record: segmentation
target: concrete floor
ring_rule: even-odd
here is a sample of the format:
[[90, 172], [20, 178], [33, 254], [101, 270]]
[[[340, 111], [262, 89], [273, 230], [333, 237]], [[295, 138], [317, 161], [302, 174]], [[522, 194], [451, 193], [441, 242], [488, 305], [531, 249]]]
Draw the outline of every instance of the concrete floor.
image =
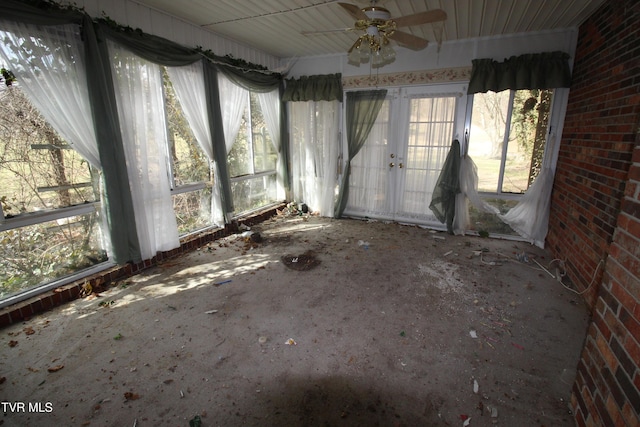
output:
[[588, 312], [580, 299], [539, 267], [553, 264], [547, 253], [526, 243], [468, 236], [455, 236], [399, 224], [282, 215], [252, 228], [253, 236], [226, 237], [179, 259], [172, 260], [104, 290], [0, 331], [0, 394], [4, 409], [3, 426], [77, 425], [82, 426], [273, 426], [462, 426], [574, 426], [567, 402], [587, 327]]

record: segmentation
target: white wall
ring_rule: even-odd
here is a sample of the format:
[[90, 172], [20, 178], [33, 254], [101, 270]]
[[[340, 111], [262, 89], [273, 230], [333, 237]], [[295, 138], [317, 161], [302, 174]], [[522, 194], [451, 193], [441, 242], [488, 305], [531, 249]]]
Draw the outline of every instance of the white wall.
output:
[[495, 37], [463, 40], [442, 43], [439, 53], [437, 44], [433, 43], [421, 51], [414, 51], [399, 47], [394, 47], [396, 51], [396, 60], [392, 63], [381, 68], [370, 70], [368, 63], [358, 67], [348, 64], [346, 53], [338, 55], [317, 57], [309, 57], [299, 58], [290, 70], [289, 77], [299, 77], [305, 75], [317, 75], [337, 73], [341, 73], [345, 76], [367, 75], [371, 72], [390, 73], [464, 67], [471, 67], [473, 58], [491, 58], [501, 61], [511, 56], [532, 53], [546, 52], [559, 50], [569, 53], [573, 58], [577, 41], [577, 29], [570, 29]]
[[66, 2], [82, 8], [91, 16], [95, 18], [107, 17], [124, 26], [128, 26], [134, 29], [138, 28], [147, 33], [165, 38], [190, 48], [201, 47], [205, 50], [209, 49], [217, 55], [222, 56], [229, 54], [236, 58], [243, 59], [253, 63], [262, 65], [270, 69], [276, 69], [279, 63], [278, 58], [223, 37], [177, 18], [128, 0], [74, 0]]

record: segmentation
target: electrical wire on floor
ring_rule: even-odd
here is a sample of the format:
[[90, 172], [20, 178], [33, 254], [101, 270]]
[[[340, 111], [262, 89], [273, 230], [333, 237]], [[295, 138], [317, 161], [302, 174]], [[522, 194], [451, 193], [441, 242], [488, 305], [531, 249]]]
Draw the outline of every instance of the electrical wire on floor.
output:
[[[565, 284], [562, 280], [566, 275], [565, 261], [556, 258], [556, 259], [551, 260], [546, 268], [535, 259], [535, 257], [528, 257], [524, 251], [522, 254], [518, 254], [517, 259], [519, 261], [524, 265], [532, 269], [545, 272], [558, 281], [563, 287], [577, 295], [582, 295], [587, 292], [593, 285], [597, 276], [597, 274], [604, 262], [603, 258], [599, 261], [595, 269], [589, 284], [583, 291], [576, 291]], [[481, 250], [480, 255], [480, 259], [482, 263], [489, 265], [496, 265], [496, 261], [485, 261], [483, 258], [483, 253]], [[530, 258], [534, 263], [538, 265], [539, 269], [531, 266], [527, 266], [527, 264]], [[508, 260], [514, 260], [509, 256], [505, 255], [497, 251], [496, 254]], [[555, 274], [551, 272], [552, 264], [557, 262], [558, 264], [555, 269]]]
[[[563, 287], [577, 295], [581, 295], [587, 292], [591, 287], [594, 283], [598, 272], [601, 266], [604, 262], [603, 258], [600, 260], [595, 269], [590, 282], [588, 286], [582, 291], [577, 291], [571, 288], [565, 284], [562, 280], [566, 275], [566, 270], [564, 261], [560, 259], [554, 259], [548, 264], [548, 269], [544, 267], [534, 259], [532, 260], [542, 269], [557, 280]], [[556, 272], [555, 274], [550, 271], [551, 267], [554, 262], [558, 262], [558, 265], [555, 270]], [[562, 270], [561, 272], [560, 267]]]

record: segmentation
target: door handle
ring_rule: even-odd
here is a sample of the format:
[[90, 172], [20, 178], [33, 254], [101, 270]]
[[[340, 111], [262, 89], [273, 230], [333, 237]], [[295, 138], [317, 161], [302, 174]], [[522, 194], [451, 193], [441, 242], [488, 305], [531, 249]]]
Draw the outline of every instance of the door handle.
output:
[[389, 164], [390, 169], [391, 168], [395, 166], [396, 165], [392, 162], [390, 163]]

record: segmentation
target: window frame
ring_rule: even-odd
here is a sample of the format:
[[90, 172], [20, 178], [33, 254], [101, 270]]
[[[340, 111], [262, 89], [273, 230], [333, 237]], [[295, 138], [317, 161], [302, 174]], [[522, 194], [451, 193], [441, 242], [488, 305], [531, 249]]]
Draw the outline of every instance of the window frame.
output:
[[[208, 180], [195, 182], [179, 185], [176, 184], [175, 168], [175, 162], [171, 154], [172, 144], [175, 145], [175, 142], [169, 126], [169, 114], [166, 105], [168, 97], [166, 85], [163, 78], [163, 84], [162, 91], [164, 103], [164, 111], [167, 140], [165, 142], [165, 148], [164, 153], [167, 166], [168, 177], [170, 186], [170, 194], [173, 202], [175, 196], [190, 193], [194, 193], [208, 189], [213, 193], [214, 170], [212, 161], [207, 158], [208, 170], [209, 171]], [[201, 227], [181, 233], [180, 232], [180, 225], [178, 224], [179, 237], [184, 237], [214, 227], [213, 222]], [[170, 77], [166, 76], [170, 84], [171, 82]], [[199, 151], [203, 149], [196, 144]], [[184, 116], [184, 111], [181, 112]], [[176, 213], [174, 207], [174, 214]]]
[[[102, 203], [102, 199], [96, 201], [57, 208], [44, 209], [39, 211], [19, 213], [15, 215], [6, 216], [0, 202], [0, 233], [50, 222], [72, 217], [95, 214], [100, 214]], [[45, 283], [28, 287], [0, 298], [0, 309], [4, 308], [23, 301], [32, 297], [68, 284], [87, 276], [103, 271], [116, 265], [114, 261], [109, 258], [109, 254], [107, 252], [107, 259], [88, 267], [79, 269], [70, 274], [51, 280]]]
[[[530, 182], [526, 191], [522, 193], [508, 192], [503, 191], [503, 189], [509, 144], [512, 127], [511, 127], [514, 109], [514, 102], [517, 90], [515, 89], [504, 89], [509, 91], [509, 96], [507, 113], [504, 128], [504, 132], [502, 144], [498, 181], [496, 187], [496, 192], [479, 190], [478, 193], [482, 198], [489, 199], [514, 200], [520, 200], [526, 193], [531, 184]], [[541, 90], [546, 90], [551, 92], [551, 99], [549, 105], [549, 110], [547, 119], [545, 137], [544, 151], [546, 151], [549, 142], [548, 140], [552, 131], [553, 113], [554, 106], [557, 100], [557, 89], [538, 89]], [[469, 133], [472, 126], [473, 114], [473, 108], [476, 94], [472, 94], [468, 103], [467, 108], [465, 128], [466, 150], [468, 152], [471, 143]]]
[[[228, 177], [231, 185], [252, 180], [263, 179], [266, 177], [273, 176], [277, 179], [278, 172], [277, 167], [277, 160], [274, 169], [264, 171], [256, 172], [255, 157], [253, 122], [251, 104], [251, 96], [257, 96], [257, 94], [247, 89], [247, 100], [245, 112], [243, 115], [246, 121], [246, 133], [250, 164], [249, 172], [240, 175]], [[233, 215], [234, 218], [257, 211], [266, 207], [276, 204], [277, 200], [265, 205], [240, 212], [235, 211]], [[240, 134], [238, 133], [236, 140]], [[236, 205], [235, 200], [233, 205]], [[269, 144], [266, 140], [265, 143]], [[234, 141], [235, 146], [236, 141]]]

